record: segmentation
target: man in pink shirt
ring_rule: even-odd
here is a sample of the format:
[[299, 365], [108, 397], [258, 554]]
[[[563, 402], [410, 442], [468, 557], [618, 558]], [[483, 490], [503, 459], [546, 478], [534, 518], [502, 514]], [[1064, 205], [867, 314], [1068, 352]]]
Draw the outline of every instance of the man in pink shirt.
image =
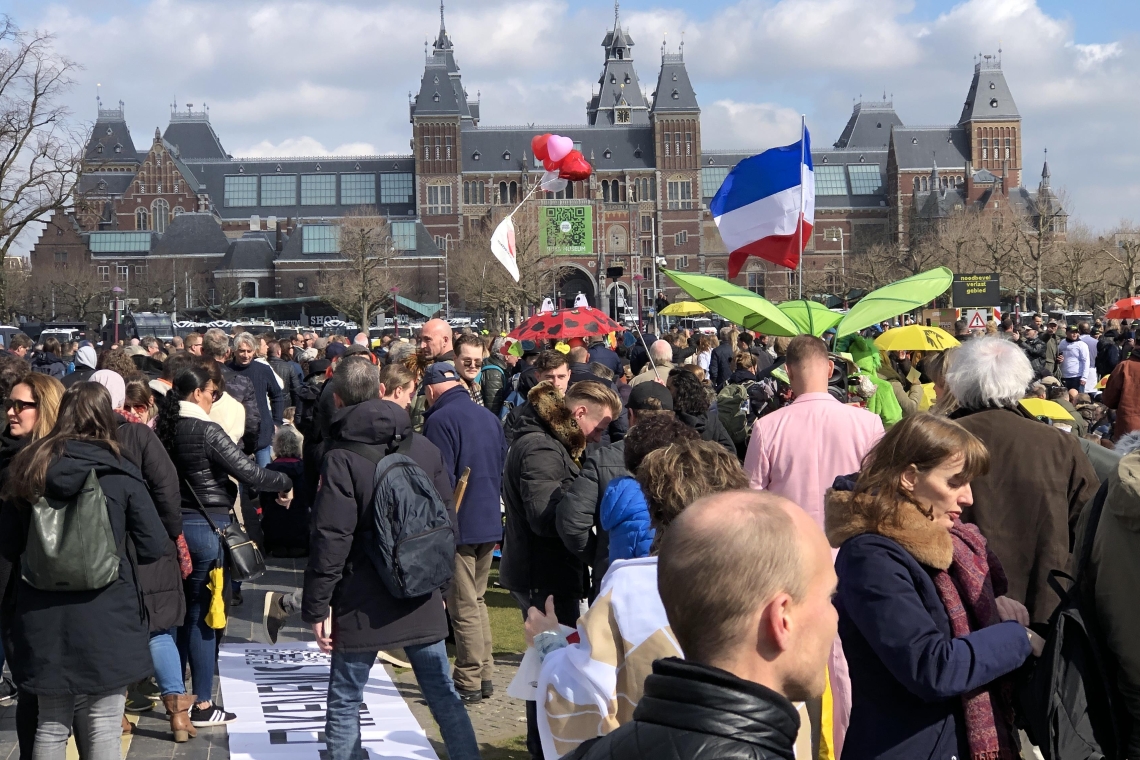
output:
[[[796, 502], [822, 528], [824, 524], [824, 496], [836, 477], [858, 472], [862, 459], [884, 434], [880, 416], [859, 408], [843, 404], [828, 393], [828, 383], [834, 369], [826, 344], [819, 338], [802, 334], [791, 341], [786, 352], [786, 369], [794, 396], [793, 403], [758, 420], [754, 425], [744, 464], [753, 488], [771, 492]], [[833, 721], [834, 757], [839, 756], [850, 713], [850, 683], [839, 642], [836, 638], [829, 667], [833, 695], [834, 715]]]

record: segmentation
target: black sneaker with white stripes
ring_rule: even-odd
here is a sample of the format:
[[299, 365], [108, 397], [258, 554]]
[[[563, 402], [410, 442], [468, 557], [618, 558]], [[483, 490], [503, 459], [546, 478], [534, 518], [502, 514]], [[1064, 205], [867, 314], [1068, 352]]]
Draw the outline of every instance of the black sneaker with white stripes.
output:
[[189, 712], [191, 723], [194, 727], [206, 727], [229, 724], [236, 720], [236, 715], [213, 705], [203, 709], [195, 705]]

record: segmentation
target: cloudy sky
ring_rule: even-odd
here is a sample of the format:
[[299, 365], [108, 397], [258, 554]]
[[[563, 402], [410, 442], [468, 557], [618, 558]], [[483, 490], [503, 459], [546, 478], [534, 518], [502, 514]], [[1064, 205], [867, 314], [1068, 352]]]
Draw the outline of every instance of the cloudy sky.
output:
[[[967, 0], [955, 4], [916, 0], [627, 0], [621, 4], [621, 21], [636, 43], [634, 55], [643, 89], [653, 90], [663, 40], [672, 51], [683, 38], [685, 59], [701, 105], [704, 143], [709, 148], [763, 148], [796, 140], [800, 113], [805, 113], [817, 145], [834, 142], [850, 113], [853, 99], [890, 97], [907, 125], [947, 124], [956, 121], [969, 85], [974, 56], [1003, 49], [1003, 67], [1024, 121], [1026, 175], [1035, 185], [1046, 147], [1055, 185], [1066, 190], [1073, 213], [1097, 230], [1110, 228], [1123, 218], [1140, 218], [1140, 144], [1137, 138], [1140, 4], [1126, 0]], [[93, 121], [97, 84], [105, 106], [123, 100], [136, 145], [147, 146], [156, 126], [165, 128], [171, 102], [208, 104], [213, 124], [227, 150], [234, 156], [409, 152], [408, 92], [419, 88], [425, 40], [439, 31], [439, 9], [432, 2], [237, 0], [0, 0], [20, 26], [52, 31], [60, 50], [83, 66], [69, 100], [76, 119]], [[484, 124], [580, 123], [602, 67], [601, 39], [614, 20], [613, 4], [599, 0], [450, 0], [445, 18], [470, 96], [480, 93]]]

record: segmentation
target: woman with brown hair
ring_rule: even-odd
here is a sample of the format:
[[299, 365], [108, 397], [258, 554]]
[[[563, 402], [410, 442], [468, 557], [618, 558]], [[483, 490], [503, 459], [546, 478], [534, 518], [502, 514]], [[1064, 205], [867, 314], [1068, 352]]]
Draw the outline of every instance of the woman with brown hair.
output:
[[63, 385], [55, 378], [38, 372], [29, 372], [20, 382], [13, 386], [5, 405], [7, 411], [8, 431], [13, 438], [25, 439], [29, 443], [44, 437], [55, 427], [57, 411], [64, 391]]
[[644, 681], [655, 659], [683, 656], [668, 629], [668, 622], [657, 587], [657, 546], [672, 522], [689, 505], [703, 496], [748, 488], [748, 479], [736, 458], [716, 443], [699, 440], [682, 440], [646, 454], [635, 474], [648, 502], [650, 521], [655, 534], [649, 556], [614, 561], [605, 575], [596, 601], [578, 622], [578, 643], [570, 645], [557, 622], [551, 598], [547, 600], [545, 615], [532, 606], [526, 624], [527, 639], [544, 659], [537, 685], [537, 722], [545, 757], [563, 757], [584, 742], [629, 721], [644, 690]]
[[1004, 596], [1007, 584], [1002, 567], [977, 528], [960, 522], [961, 511], [972, 504], [971, 480], [989, 471], [989, 455], [982, 442], [955, 422], [919, 412], [891, 428], [864, 460], [859, 474], [838, 479], [826, 502], [825, 528], [832, 546], [839, 549], [835, 567], [839, 581], [835, 605], [839, 614], [839, 630], [852, 681], [852, 711], [842, 750], [844, 760], [901, 760], [920, 757], [1012, 759], [1018, 757], [1008, 676], [1033, 653], [1039, 655], [1044, 642], [1027, 628], [1030, 619], [1024, 606]]
[[84, 735], [80, 743], [92, 760], [118, 758], [126, 686], [148, 677], [153, 671], [149, 653], [146, 614], [140, 601], [138, 581], [125, 547], [129, 535], [138, 563], [154, 562], [164, 554], [169, 540], [138, 469], [122, 458], [116, 435], [117, 423], [106, 388], [84, 381], [71, 387], [61, 399], [57, 423], [50, 433], [25, 447], [13, 461], [0, 519], [0, 552], [13, 564], [20, 561], [30, 539], [33, 505], [45, 498], [57, 504], [75, 501], [87, 489], [91, 475], [97, 477], [119, 558], [114, 580], [98, 589], [69, 591], [47, 590], [35, 572], [23, 574], [17, 582], [10, 625], [13, 675], [21, 691], [38, 697], [38, 725], [35, 736], [35, 758], [63, 760], [73, 726]]

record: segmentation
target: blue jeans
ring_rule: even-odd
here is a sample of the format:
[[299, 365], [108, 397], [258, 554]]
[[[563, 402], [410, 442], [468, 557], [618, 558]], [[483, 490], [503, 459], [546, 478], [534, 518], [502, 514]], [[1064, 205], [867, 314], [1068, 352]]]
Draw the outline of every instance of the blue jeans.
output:
[[272, 446], [267, 446], [255, 451], [255, 456], [258, 466], [263, 469], [267, 467], [272, 462]]
[[[184, 582], [187, 612], [184, 624], [178, 628], [178, 649], [182, 663], [189, 662], [196, 702], [211, 702], [217, 649], [217, 632], [206, 624], [205, 620], [212, 592], [207, 587], [209, 570], [215, 566], [224, 566], [224, 550], [218, 537], [204, 517], [199, 514], [183, 514], [183, 529], [193, 564], [193, 572]], [[231, 522], [230, 516], [211, 513], [211, 518], [220, 530]]]
[[[406, 647], [404, 651], [411, 664], [422, 693], [436, 721], [451, 760], [478, 760], [480, 756], [473, 727], [451, 679], [445, 644], [441, 641], [435, 643]], [[333, 650], [327, 701], [326, 742], [329, 760], [352, 760], [360, 755], [360, 708], [368, 675], [376, 659], [376, 653], [345, 653]]]
[[183, 668], [175, 638], [178, 628], [150, 633], [149, 648], [154, 666], [156, 679], [162, 696], [173, 694], [185, 694], [185, 685], [183, 679]]

